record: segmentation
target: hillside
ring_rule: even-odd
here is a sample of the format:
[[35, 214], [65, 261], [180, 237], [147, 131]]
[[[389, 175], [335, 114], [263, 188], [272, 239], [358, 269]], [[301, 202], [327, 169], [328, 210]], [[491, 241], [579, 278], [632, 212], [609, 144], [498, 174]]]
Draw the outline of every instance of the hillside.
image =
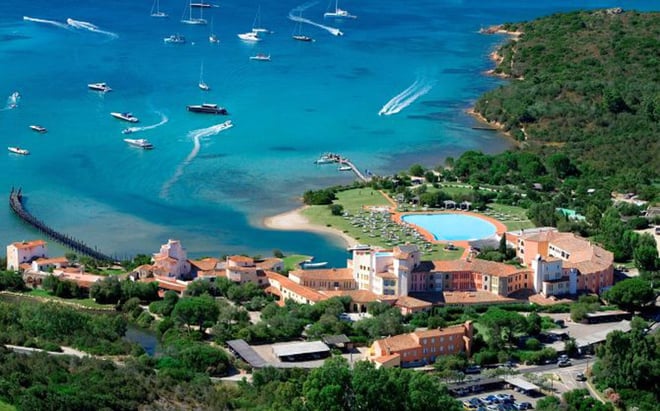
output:
[[494, 73], [513, 79], [508, 84], [486, 93], [476, 102], [475, 111], [490, 121], [499, 123], [517, 139], [523, 142], [521, 146], [544, 157], [557, 152], [566, 153], [582, 172], [596, 179], [606, 178], [611, 189], [652, 184], [660, 175], [660, 13], [640, 13], [633, 11], [601, 10], [556, 14], [529, 22], [503, 25], [504, 30], [523, 33], [513, 38], [497, 50], [498, 60]]

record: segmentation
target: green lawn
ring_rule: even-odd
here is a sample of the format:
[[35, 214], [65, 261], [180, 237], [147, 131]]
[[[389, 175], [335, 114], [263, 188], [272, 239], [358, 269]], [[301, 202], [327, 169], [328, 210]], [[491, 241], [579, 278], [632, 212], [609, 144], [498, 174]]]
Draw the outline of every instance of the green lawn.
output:
[[93, 299], [89, 298], [83, 299], [65, 299], [51, 295], [46, 290], [40, 289], [34, 289], [24, 294], [28, 296], [36, 297], [49, 299], [57, 302], [61, 302], [67, 304], [77, 304], [88, 308], [97, 309], [105, 309], [112, 308], [115, 306], [111, 304], [100, 304], [96, 303]]
[[284, 271], [287, 272], [293, 270], [298, 268], [296, 266], [305, 260], [311, 258], [309, 257], [311, 256], [295, 254], [297, 255], [292, 255], [284, 257], [283, 260]]
[[[369, 229], [353, 225], [349, 217], [331, 215], [330, 206], [310, 206], [303, 211], [303, 215], [313, 224], [336, 228], [362, 243], [385, 248], [390, 248], [396, 244], [389, 242], [377, 232], [373, 232]], [[364, 213], [365, 206], [391, 206], [390, 202], [379, 192], [370, 188], [360, 188], [339, 192], [334, 203], [343, 205], [345, 212], [352, 216]], [[436, 244], [427, 252], [423, 254], [423, 259], [440, 260], [446, 260], [457, 259], [462, 255], [463, 249], [448, 251], [443, 250], [443, 246]], [[397, 244], [416, 241], [413, 236], [404, 236]]]
[[507, 229], [511, 231], [522, 229], [526, 229], [535, 227], [533, 223], [528, 219], [526, 214], [527, 210], [523, 208], [519, 207], [505, 205], [494, 203], [490, 203], [488, 206], [489, 210], [496, 214], [491, 216], [506, 225]]

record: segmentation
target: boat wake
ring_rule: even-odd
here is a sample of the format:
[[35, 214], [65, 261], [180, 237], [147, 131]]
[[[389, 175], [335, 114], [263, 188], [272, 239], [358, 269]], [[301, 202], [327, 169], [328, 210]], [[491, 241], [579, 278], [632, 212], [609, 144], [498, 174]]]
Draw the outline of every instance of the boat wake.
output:
[[160, 196], [162, 198], [168, 197], [171, 188], [179, 179], [183, 174], [185, 169], [197, 156], [201, 148], [201, 139], [207, 137], [219, 134], [221, 132], [234, 126], [230, 120], [229, 120], [226, 122], [202, 129], [193, 130], [188, 133], [188, 137], [192, 138], [194, 143], [193, 148], [191, 151], [181, 164], [180, 163], [172, 177], [164, 183], [161, 189]]
[[23, 20], [38, 23], [47, 24], [55, 26], [61, 28], [69, 30], [71, 28], [68, 25], [63, 23], [51, 20], [42, 19], [38, 18], [34, 18], [27, 16], [23, 16]]
[[378, 115], [390, 115], [398, 113], [410, 105], [420, 97], [428, 93], [432, 88], [435, 82], [424, 79], [417, 79], [413, 84], [391, 99], [382, 107], [378, 113]]
[[161, 115], [161, 121], [158, 123], [152, 125], [139, 127], [129, 127], [123, 130], [122, 133], [125, 134], [129, 134], [153, 129], [163, 125], [168, 122], [169, 119], [163, 114], [161, 113], [157, 113]]
[[82, 21], [78, 21], [70, 18], [67, 19], [67, 24], [73, 28], [87, 30], [96, 33], [106, 35], [113, 38], [118, 38], [118, 35], [115, 33], [99, 29], [98, 27], [91, 23]]
[[321, 24], [295, 14], [293, 14], [297, 12], [299, 13], [309, 8], [319, 2], [308, 2], [293, 9], [289, 12], [288, 17], [292, 21], [304, 23], [318, 27], [325, 30], [329, 32], [335, 36], [341, 36], [344, 34], [339, 29], [329, 26]]
[[4, 108], [0, 109], [0, 111], [11, 110], [18, 107], [18, 103], [21, 97], [19, 92], [13, 92], [7, 99], [7, 100], [6, 104]]

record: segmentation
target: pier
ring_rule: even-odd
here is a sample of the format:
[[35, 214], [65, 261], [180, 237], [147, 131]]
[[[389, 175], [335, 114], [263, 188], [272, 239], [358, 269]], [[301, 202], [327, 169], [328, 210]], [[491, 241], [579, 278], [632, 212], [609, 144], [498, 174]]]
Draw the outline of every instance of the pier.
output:
[[[352, 171], [356, 176], [357, 178], [366, 183], [372, 180], [372, 173], [368, 170], [365, 169], [364, 173], [349, 159], [338, 154], [332, 153], [325, 153], [322, 157], [340, 165], [340, 166], [344, 165], [350, 167]], [[321, 163], [317, 161], [317, 164], [323, 164]]]
[[82, 242], [67, 235], [59, 232], [53, 229], [40, 220], [35, 217], [25, 210], [22, 203], [22, 192], [20, 188], [16, 190], [12, 187], [9, 199], [9, 204], [14, 213], [26, 223], [34, 227], [52, 239], [68, 247], [78, 253], [101, 261], [114, 261], [114, 259], [86, 245]]

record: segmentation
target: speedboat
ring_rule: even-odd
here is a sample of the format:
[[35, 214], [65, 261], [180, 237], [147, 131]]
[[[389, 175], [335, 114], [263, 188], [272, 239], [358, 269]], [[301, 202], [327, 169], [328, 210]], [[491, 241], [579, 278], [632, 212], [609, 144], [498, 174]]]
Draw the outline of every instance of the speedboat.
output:
[[137, 127], [129, 127], [122, 130], [122, 134], [130, 134], [134, 132], [139, 130], [139, 128]]
[[164, 38], [164, 42], [170, 44], [182, 44], [186, 43], [186, 39], [183, 35], [175, 34], [174, 35], [170, 35], [169, 37]]
[[185, 107], [189, 111], [198, 113], [215, 114], [227, 115], [228, 113], [226, 109], [222, 107], [220, 107], [216, 104], [204, 103], [200, 105], [189, 105]]
[[228, 120], [224, 122], [220, 125], [220, 131], [222, 131], [229, 128], [233, 127], [233, 124], [231, 120]]
[[118, 119], [126, 121], [133, 123], [135, 123], [139, 122], [139, 119], [129, 112], [111, 112], [110, 115]]
[[19, 147], [8, 147], [8, 151], [15, 154], [24, 155], [28, 155], [30, 154], [28, 150], [26, 149], [22, 149]]
[[195, 8], [209, 8], [218, 7], [218, 6], [213, 4], [201, 2], [192, 2], [194, 3], [190, 3], [190, 7]]
[[153, 149], [154, 147], [152, 143], [151, 143], [146, 139], [129, 139], [127, 138], [123, 140], [130, 145], [136, 147], [144, 149]]
[[47, 131], [48, 130], [44, 127], [39, 125], [30, 125], [29, 128], [36, 132], [41, 133], [46, 133]]
[[242, 40], [252, 42], [256, 42], [261, 41], [261, 39], [256, 32], [251, 31], [251, 32], [244, 33], [238, 34], [238, 37]]
[[318, 159], [313, 162], [316, 164], [327, 164], [334, 163], [338, 160], [332, 155], [328, 154], [324, 154]]
[[305, 35], [293, 35], [292, 38], [299, 41], [307, 42], [311, 42], [314, 40], [310, 37]]
[[88, 84], [88, 88], [95, 91], [107, 92], [113, 90], [104, 82], [100, 82], [102, 83], [94, 83]]
[[210, 87], [205, 82], [201, 81], [200, 81], [198, 85], [199, 88], [204, 91], [209, 91], [210, 89]]
[[209, 42], [212, 43], [219, 43], [220, 41], [217, 36], [218, 35], [212, 34], [210, 35], [209, 36]]
[[329, 263], [327, 262], [315, 262], [317, 263], [311, 262], [303, 262], [302, 265], [303, 268], [318, 268], [326, 266]]
[[271, 61], [271, 59], [270, 55], [263, 54], [261, 53], [256, 54], [258, 55], [252, 56], [251, 55], [250, 60], [265, 61]]
[[338, 171], [352, 171], [352, 168], [349, 166], [340, 166], [339, 168], [338, 166]]

